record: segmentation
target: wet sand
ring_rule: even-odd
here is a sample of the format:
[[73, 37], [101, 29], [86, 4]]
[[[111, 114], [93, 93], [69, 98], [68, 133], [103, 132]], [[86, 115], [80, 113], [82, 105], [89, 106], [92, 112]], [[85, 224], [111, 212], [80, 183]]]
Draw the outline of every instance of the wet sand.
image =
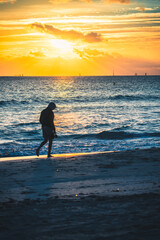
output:
[[103, 239], [160, 239], [160, 177], [159, 173], [160, 167], [160, 149], [149, 149], [147, 150], [138, 150], [122, 152], [114, 152], [84, 155], [75, 155], [57, 156], [51, 159], [39, 158], [31, 158], [24, 160], [20, 160], [0, 161], [0, 180], [1, 186], [0, 193], [0, 239], [55, 239], [53, 240], [65, 239], [69, 240], [76, 239], [95, 239], [99, 240]]

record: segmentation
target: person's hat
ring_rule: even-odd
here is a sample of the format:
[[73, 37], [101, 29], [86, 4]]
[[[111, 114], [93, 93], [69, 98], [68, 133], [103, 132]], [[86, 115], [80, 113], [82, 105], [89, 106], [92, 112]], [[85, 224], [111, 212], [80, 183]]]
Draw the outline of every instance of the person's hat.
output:
[[54, 102], [50, 102], [48, 106], [51, 110], [54, 110], [56, 108], [56, 104]]

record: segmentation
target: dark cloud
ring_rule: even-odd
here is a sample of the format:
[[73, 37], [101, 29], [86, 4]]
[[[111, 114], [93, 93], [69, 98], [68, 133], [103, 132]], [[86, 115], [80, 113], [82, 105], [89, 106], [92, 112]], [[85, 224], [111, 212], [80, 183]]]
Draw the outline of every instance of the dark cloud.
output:
[[95, 32], [90, 32], [92, 33], [88, 33], [88, 34], [84, 36], [85, 41], [88, 42], [98, 42], [102, 41], [101, 35]]
[[30, 27], [38, 30], [55, 36], [62, 39], [71, 40], [80, 40], [91, 43], [95, 42], [99, 42], [102, 41], [102, 37], [101, 35], [96, 33], [97, 32], [91, 32], [87, 34], [82, 34], [84, 33], [73, 30], [61, 30], [51, 25], [38, 23], [34, 23], [29, 25]]

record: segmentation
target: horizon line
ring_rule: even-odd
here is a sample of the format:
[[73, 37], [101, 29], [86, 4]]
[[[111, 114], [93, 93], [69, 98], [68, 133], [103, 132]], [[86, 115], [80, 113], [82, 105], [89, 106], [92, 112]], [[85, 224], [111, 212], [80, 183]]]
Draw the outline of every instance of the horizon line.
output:
[[76, 75], [0, 75], [0, 77], [23, 77], [21, 78], [26, 77], [101, 77], [99, 76], [106, 77], [104, 76], [109, 77], [125, 76], [135, 76], [133, 77], [144, 76], [146, 77], [151, 76], [160, 76], [160, 74], [146, 74], [148, 75], [143, 74], [139, 74], [135, 75], [135, 74], [130, 75], [132, 74], [120, 75], [122, 74], [118, 75], [118, 74], [116, 75], [80, 75], [82, 76]]

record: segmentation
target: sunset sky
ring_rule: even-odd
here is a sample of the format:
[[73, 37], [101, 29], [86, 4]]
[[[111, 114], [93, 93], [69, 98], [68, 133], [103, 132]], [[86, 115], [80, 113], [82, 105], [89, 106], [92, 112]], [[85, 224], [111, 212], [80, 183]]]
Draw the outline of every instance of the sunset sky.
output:
[[55, 75], [112, 75], [114, 70], [115, 75], [133, 75], [136, 73], [140, 75], [148, 74], [160, 74], [160, 0], [77, 0], [0, 0], [0, 76], [13, 76], [22, 74], [26, 76]]

